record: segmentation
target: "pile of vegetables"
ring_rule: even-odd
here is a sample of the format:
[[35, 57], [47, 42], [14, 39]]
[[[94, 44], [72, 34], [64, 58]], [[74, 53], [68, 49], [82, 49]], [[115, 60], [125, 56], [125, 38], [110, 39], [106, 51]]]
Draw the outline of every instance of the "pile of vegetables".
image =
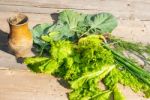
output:
[[[110, 35], [110, 34], [117, 25], [117, 21], [115, 17], [111, 14], [107, 13], [91, 14], [92, 15], [79, 13], [71, 10], [65, 10], [59, 13], [57, 22], [52, 24], [41, 24], [34, 27], [32, 31], [34, 39], [34, 44], [39, 56], [27, 58], [23, 62], [33, 71], [39, 73], [44, 73], [53, 75], [61, 78], [67, 81], [71, 90], [69, 94], [69, 100], [110, 100], [111, 97], [115, 100], [125, 100], [125, 98], [119, 89], [117, 84], [122, 84], [131, 88], [135, 92], [140, 92], [144, 93], [146, 98], [150, 97], [150, 73], [142, 68], [140, 64], [136, 62], [136, 60], [131, 57], [127, 56], [123, 52], [127, 51], [136, 55], [142, 58], [146, 65], [150, 65], [150, 45], [145, 45], [137, 43], [133, 43], [122, 40]], [[106, 89], [102, 89], [100, 85], [100, 80], [106, 87]], [[109, 34], [109, 36], [106, 37], [106, 34]]]

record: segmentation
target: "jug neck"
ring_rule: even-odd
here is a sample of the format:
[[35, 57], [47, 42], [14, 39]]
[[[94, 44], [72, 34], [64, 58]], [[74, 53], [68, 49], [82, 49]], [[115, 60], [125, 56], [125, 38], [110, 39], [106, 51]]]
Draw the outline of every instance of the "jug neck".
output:
[[10, 30], [14, 29], [18, 30], [16, 29], [23, 29], [21, 28], [26, 29], [28, 29], [28, 23], [26, 22], [27, 23], [15, 25], [9, 24], [10, 28]]
[[21, 14], [19, 14], [15, 16], [13, 16], [9, 18], [8, 18], [7, 22], [8, 21], [10, 28], [10, 30], [14, 29], [12, 30], [16, 29], [14, 30], [27, 29], [28, 29], [28, 17], [26, 15], [19, 13]]

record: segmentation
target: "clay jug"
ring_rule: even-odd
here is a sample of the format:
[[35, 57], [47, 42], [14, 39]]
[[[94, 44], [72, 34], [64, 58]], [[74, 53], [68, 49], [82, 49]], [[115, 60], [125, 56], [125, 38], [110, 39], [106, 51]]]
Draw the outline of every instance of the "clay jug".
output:
[[22, 14], [18, 14], [17, 16], [11, 17], [8, 19], [8, 21], [10, 28], [10, 33], [8, 37], [8, 43], [10, 48], [13, 52], [17, 58], [20, 57], [26, 57], [33, 56], [33, 53], [31, 51], [32, 45], [33, 43], [32, 34], [29, 29], [28, 26], [28, 18], [27, 16]]

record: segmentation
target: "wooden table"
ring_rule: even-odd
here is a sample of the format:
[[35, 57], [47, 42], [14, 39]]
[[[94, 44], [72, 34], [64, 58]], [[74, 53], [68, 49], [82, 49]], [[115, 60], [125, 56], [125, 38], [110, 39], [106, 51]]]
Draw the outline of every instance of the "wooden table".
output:
[[[113, 32], [112, 34], [130, 41], [139, 41], [145, 43], [150, 43], [150, 1], [148, 0], [0, 0], [0, 100], [67, 100], [67, 95], [65, 94], [69, 91], [66, 87], [63, 81], [52, 76], [45, 75], [41, 74], [36, 74], [28, 71], [25, 65], [18, 63], [13, 55], [9, 53], [7, 42], [7, 38], [9, 31], [9, 27], [7, 22], [7, 18], [20, 12], [25, 13], [29, 18], [29, 27], [31, 28], [37, 24], [42, 23], [52, 23], [57, 17], [54, 15], [64, 9], [72, 9], [81, 12], [88, 13], [109, 12], [115, 15], [118, 19], [119, 24], [117, 28]], [[120, 88], [128, 100], [149, 100], [143, 98], [138, 94], [133, 93], [128, 87], [124, 87], [120, 85]]]

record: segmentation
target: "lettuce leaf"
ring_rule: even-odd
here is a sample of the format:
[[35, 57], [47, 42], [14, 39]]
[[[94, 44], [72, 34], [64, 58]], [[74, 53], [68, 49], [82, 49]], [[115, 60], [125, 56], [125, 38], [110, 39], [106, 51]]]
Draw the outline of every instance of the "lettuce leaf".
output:
[[113, 57], [110, 51], [109, 51], [102, 46], [102, 42], [99, 38], [101, 37], [98, 35], [93, 35], [85, 37], [79, 40], [78, 43], [74, 44], [68, 40], [62, 40], [54, 41], [49, 35], [42, 37], [49, 45], [50, 46], [49, 51], [49, 55], [46, 55], [49, 57], [42, 57], [26, 58], [25, 62], [31, 70], [42, 73], [53, 74], [58, 76], [66, 80], [69, 84], [72, 91], [69, 95], [70, 100], [77, 100], [78, 97], [79, 99], [80, 100], [97, 100], [101, 99], [104, 100], [108, 100], [109, 96], [111, 92], [109, 90], [105, 92], [100, 89], [99, 86], [99, 81], [101, 80], [115, 68]]
[[98, 77], [99, 77], [99, 80], [105, 77], [115, 66], [114, 65], [110, 66], [111, 65], [105, 65], [107, 66], [103, 66], [99, 71], [94, 72], [86, 73], [86, 75], [84, 75], [79, 78], [75, 80], [70, 83], [71, 84], [71, 88], [76, 89], [82, 87], [85, 82], [93, 78]]
[[28, 59], [27, 57], [24, 61], [24, 63], [28, 65], [28, 68], [32, 70], [34, 72], [38, 72], [39, 73], [43, 72], [44, 67], [49, 63], [47, 63], [49, 60], [49, 58], [45, 57], [29, 57]]

